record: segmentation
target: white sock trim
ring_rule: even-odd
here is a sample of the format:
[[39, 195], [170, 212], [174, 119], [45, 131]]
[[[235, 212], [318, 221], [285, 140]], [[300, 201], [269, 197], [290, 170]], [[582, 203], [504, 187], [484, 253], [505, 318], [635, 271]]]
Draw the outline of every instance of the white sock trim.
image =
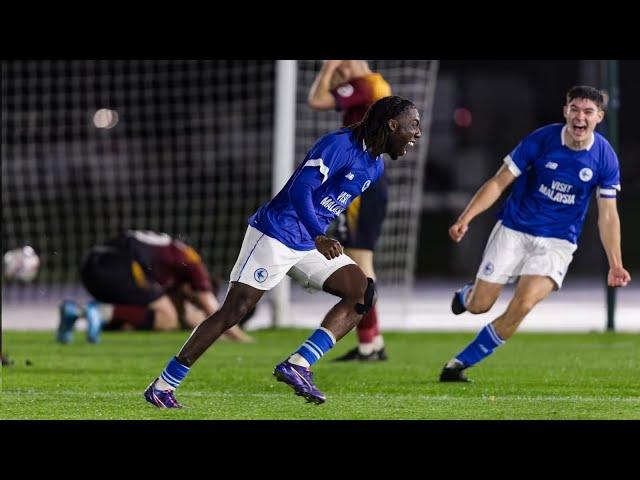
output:
[[473, 285], [469, 287], [468, 287], [466, 291], [463, 296], [463, 305], [466, 309], [467, 308], [468, 302], [469, 297], [474, 287], [474, 285]]
[[505, 340], [504, 340], [499, 336], [494, 327], [492, 323], [488, 324], [488, 331], [493, 340], [499, 345], [505, 344]]
[[376, 351], [381, 350], [384, 346], [384, 341], [382, 335], [378, 335], [374, 337], [373, 342], [374, 348]]
[[453, 368], [460, 367], [464, 366], [463, 362], [462, 362], [456, 358], [452, 358], [446, 365], [446, 368]]
[[297, 353], [295, 353], [289, 357], [288, 362], [305, 368], [309, 368], [310, 367], [310, 363], [301, 355]]
[[108, 322], [112, 319], [114, 310], [114, 306], [111, 304], [104, 303], [100, 303], [99, 302], [98, 307], [101, 317], [103, 321]]
[[319, 327], [319, 329], [325, 332], [331, 339], [333, 343], [331, 344], [334, 345], [336, 344], [336, 339], [333, 333], [329, 330], [323, 327]]
[[174, 389], [176, 388], [169, 384], [160, 377], [156, 380], [154, 387], [157, 390], [163, 390], [161, 391], [170, 390], [176, 390]]
[[374, 343], [360, 343], [358, 346], [358, 351], [363, 355], [369, 355], [373, 353], [376, 349]]

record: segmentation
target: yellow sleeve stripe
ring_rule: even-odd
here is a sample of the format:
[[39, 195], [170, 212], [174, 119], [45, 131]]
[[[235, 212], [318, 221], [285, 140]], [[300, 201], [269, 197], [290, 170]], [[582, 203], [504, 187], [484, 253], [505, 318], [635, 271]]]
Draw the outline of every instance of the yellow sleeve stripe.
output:
[[131, 266], [132, 275], [135, 282], [138, 286], [145, 289], [149, 286], [144, 272], [140, 264], [136, 261], [132, 261]]
[[380, 73], [372, 73], [366, 78], [371, 87], [372, 103], [380, 99], [391, 95], [392, 93], [390, 85], [386, 82]]
[[350, 232], [354, 232], [357, 230], [357, 226], [359, 217], [360, 209], [360, 204], [361, 196], [357, 196], [352, 202], [347, 209], [347, 222]]
[[193, 248], [189, 246], [185, 246], [183, 250], [186, 258], [189, 263], [198, 264], [202, 262], [200, 255]]

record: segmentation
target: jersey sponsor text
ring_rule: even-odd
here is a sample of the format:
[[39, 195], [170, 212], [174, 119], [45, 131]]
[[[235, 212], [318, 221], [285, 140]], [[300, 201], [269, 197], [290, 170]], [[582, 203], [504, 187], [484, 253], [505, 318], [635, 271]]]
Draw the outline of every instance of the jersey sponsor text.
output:
[[567, 193], [574, 187], [571, 185], [556, 181], [552, 181], [552, 187], [550, 188], [543, 184], [540, 185], [539, 190], [540, 192], [555, 202], [572, 205], [575, 204], [575, 195]]
[[344, 207], [343, 207], [337, 203], [328, 196], [325, 196], [321, 202], [321, 205], [334, 214], [337, 215], [341, 214], [344, 210]]

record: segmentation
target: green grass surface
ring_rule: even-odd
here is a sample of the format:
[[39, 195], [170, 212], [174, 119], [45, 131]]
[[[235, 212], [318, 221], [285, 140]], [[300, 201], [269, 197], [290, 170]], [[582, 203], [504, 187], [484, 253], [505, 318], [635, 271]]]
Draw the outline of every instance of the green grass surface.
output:
[[490, 357], [467, 372], [473, 384], [441, 384], [437, 380], [442, 364], [474, 338], [474, 333], [385, 333], [390, 361], [370, 363], [334, 363], [330, 361], [356, 344], [353, 332], [314, 367], [316, 384], [327, 395], [327, 402], [320, 406], [308, 404], [271, 375], [273, 367], [305, 339], [309, 330], [254, 331], [255, 344], [219, 343], [210, 348], [194, 367], [178, 391], [177, 397], [187, 408], [180, 410], [158, 410], [144, 401], [141, 393], [188, 337], [186, 333], [104, 333], [101, 345], [86, 344], [82, 332], [76, 332], [75, 343], [65, 346], [56, 344], [49, 332], [3, 332], [4, 351], [15, 361], [14, 366], [2, 368], [2, 419], [407, 419], [640, 419], [640, 336], [631, 334], [543, 334], [519, 333]]

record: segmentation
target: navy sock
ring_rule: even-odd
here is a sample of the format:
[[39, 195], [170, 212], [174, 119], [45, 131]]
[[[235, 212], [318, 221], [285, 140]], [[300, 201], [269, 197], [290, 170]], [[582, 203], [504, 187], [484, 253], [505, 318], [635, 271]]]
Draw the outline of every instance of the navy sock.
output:
[[477, 363], [492, 353], [499, 346], [506, 342], [498, 336], [492, 324], [488, 324], [482, 329], [474, 340], [462, 351], [455, 357], [458, 360], [467, 368]]

